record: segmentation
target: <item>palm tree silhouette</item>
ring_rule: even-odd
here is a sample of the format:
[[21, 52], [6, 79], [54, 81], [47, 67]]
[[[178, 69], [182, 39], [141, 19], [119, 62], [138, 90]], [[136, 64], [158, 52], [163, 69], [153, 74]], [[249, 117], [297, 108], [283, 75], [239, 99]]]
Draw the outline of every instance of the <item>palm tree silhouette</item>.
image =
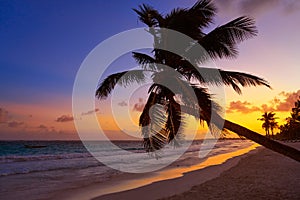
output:
[[300, 99], [298, 99], [294, 104], [295, 107], [292, 108], [292, 112], [290, 113], [290, 117], [287, 117], [286, 119], [287, 123], [283, 125], [280, 126], [280, 135], [284, 136], [285, 134], [287, 139], [297, 139], [299, 138], [300, 122]]
[[278, 122], [274, 120], [275, 121], [271, 121], [270, 125], [271, 135], [272, 133], [272, 138], [274, 138], [274, 129], [277, 129], [279, 127]]
[[291, 121], [298, 123], [300, 122], [300, 100], [298, 100], [294, 103], [295, 107], [293, 108], [292, 109], [290, 122]]
[[[163, 15], [150, 6], [144, 4], [133, 10], [138, 14], [139, 20], [148, 26], [148, 30], [154, 39], [154, 47], [151, 55], [143, 53], [133, 52], [133, 57], [142, 69], [138, 70], [124, 71], [110, 75], [102, 81], [96, 91], [96, 96], [100, 99], [106, 98], [118, 83], [125, 86], [133, 82], [142, 83], [145, 79], [145, 72], [150, 72], [153, 82], [148, 91], [149, 95], [143, 111], [140, 117], [139, 122], [144, 140], [144, 147], [149, 152], [154, 152], [160, 149], [165, 145], [171, 142], [177, 145], [183, 133], [180, 125], [184, 123], [182, 112], [190, 114], [198, 117], [201, 123], [206, 122], [211, 130], [224, 128], [256, 142], [266, 147], [300, 161], [300, 155], [298, 150], [292, 148], [271, 140], [246, 128], [222, 118], [219, 114], [221, 110], [220, 106], [214, 101], [205, 86], [208, 85], [214, 85], [218, 86], [222, 85], [231, 86], [237, 93], [241, 94], [240, 86], [263, 86], [270, 87], [267, 81], [254, 75], [232, 71], [217, 70], [219, 76], [214, 73], [216, 69], [199, 67], [196, 69], [193, 65], [205, 62], [208, 56], [214, 59], [229, 58], [233, 58], [238, 55], [237, 44], [244, 40], [255, 36], [257, 32], [254, 22], [251, 18], [244, 16], [235, 19], [206, 33], [203, 30], [213, 23], [213, 18], [216, 14], [216, 8], [211, 0], [199, 0], [190, 8], [177, 8], [172, 10], [169, 14]], [[182, 33], [193, 39], [195, 43], [199, 44], [208, 52], [200, 55], [192, 54], [192, 57], [186, 58], [158, 47], [162, 46], [166, 48], [171, 45], [176, 45], [177, 41], [160, 31], [163, 28], [171, 29]], [[193, 43], [189, 43], [182, 47], [182, 52], [191, 51], [193, 48]], [[171, 90], [163, 84], [165, 82], [172, 82], [175, 87]], [[188, 88], [192, 88], [193, 92], [196, 97], [196, 102], [192, 97]], [[172, 68], [174, 71], [161, 67], [161, 65], [166, 65]], [[212, 114], [218, 120], [211, 121]], [[209, 75], [205, 80], [201, 74]]]
[[263, 121], [262, 128], [265, 129], [266, 135], [266, 137], [270, 138], [270, 131], [271, 129], [272, 137], [274, 136], [273, 133], [274, 129], [278, 127], [278, 123], [274, 120], [278, 118], [276, 117], [274, 117], [276, 113], [272, 112], [265, 112], [262, 116], [262, 117], [257, 120]]

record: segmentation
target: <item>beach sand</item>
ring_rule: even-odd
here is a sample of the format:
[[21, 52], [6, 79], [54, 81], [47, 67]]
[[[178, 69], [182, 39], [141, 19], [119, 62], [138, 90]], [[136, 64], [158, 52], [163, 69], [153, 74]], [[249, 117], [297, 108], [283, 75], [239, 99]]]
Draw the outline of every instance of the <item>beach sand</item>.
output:
[[[140, 199], [146, 200], [151, 199], [179, 200], [200, 199], [241, 199], [245, 200], [249, 199], [300, 199], [300, 163], [284, 156], [261, 147], [249, 153], [229, 160], [222, 164], [191, 172], [186, 173], [183, 177], [153, 183], [149, 185], [126, 191], [106, 195], [93, 199], [96, 200], [131, 199], [129, 200]], [[288, 145], [290, 145], [300, 149], [300, 143], [293, 143]]]
[[[266, 149], [261, 149], [257, 154], [249, 155], [241, 160], [237, 165], [221, 174], [218, 178], [208, 181], [200, 185], [195, 186], [190, 190], [184, 193], [167, 198], [169, 200], [177, 200], [182, 199], [186, 200], [193, 199], [241, 199], [245, 200], [260, 199], [300, 199], [300, 163], [291, 159]], [[300, 147], [298, 143], [296, 147]]]

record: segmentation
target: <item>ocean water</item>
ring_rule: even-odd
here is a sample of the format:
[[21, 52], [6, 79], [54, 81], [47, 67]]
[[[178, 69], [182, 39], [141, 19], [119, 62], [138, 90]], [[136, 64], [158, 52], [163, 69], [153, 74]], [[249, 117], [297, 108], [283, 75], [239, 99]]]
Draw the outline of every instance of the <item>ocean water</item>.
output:
[[[56, 171], [61, 172], [64, 170], [75, 170], [80, 171], [79, 176], [89, 176], [94, 174], [101, 181], [105, 180], [114, 175], [122, 172], [111, 168], [100, 162], [85, 148], [81, 141], [0, 141], [0, 177], [18, 174], [27, 174], [39, 172], [44, 172], [44, 173]], [[101, 156], [104, 159], [106, 164], [115, 164], [122, 163], [135, 164], [136, 167], [144, 159], [145, 153], [141, 141], [116, 141], [114, 142], [119, 148], [112, 149], [107, 147], [107, 142], [103, 141], [91, 141], [85, 143], [90, 151]], [[187, 150], [175, 163], [179, 163], [182, 161], [190, 160], [189, 165], [197, 164], [195, 162], [199, 162], [199, 159], [190, 159], [199, 157], [199, 150], [204, 151], [209, 151], [208, 156], [223, 154], [247, 147], [254, 143], [247, 140], [218, 140], [212, 149], [209, 148], [209, 142], [205, 144], [200, 139], [192, 143]], [[170, 157], [180, 150], [180, 147], [176, 149], [170, 147], [166, 151], [163, 156]], [[29, 148], [25, 145], [36, 146], [45, 146], [42, 148]], [[123, 152], [130, 152], [134, 154], [128, 155]], [[212, 140], [211, 142], [216, 142]]]

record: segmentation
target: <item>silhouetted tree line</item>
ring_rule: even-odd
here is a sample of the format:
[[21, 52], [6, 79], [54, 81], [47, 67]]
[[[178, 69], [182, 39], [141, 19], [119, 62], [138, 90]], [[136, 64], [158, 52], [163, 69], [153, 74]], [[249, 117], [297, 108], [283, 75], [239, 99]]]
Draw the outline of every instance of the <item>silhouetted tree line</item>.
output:
[[300, 96], [299, 99], [295, 102], [294, 107], [291, 112], [291, 116], [287, 118], [286, 119], [287, 122], [283, 125], [279, 126], [280, 133], [276, 134], [276, 139], [285, 140], [296, 140], [300, 139]]

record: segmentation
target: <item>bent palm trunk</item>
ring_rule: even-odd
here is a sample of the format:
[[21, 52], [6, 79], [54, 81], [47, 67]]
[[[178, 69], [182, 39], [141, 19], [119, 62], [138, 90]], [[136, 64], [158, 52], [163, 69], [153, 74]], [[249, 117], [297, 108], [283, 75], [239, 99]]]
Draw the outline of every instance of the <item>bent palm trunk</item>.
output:
[[[221, 118], [223, 117], [218, 116], [214, 116], [216, 121], [215, 125], [222, 129], [224, 128], [246, 138], [255, 142], [269, 149], [286, 156], [291, 158], [299, 162], [300, 162], [300, 151], [294, 148], [270, 139], [260, 134], [250, 130], [242, 126], [224, 119]], [[197, 111], [195, 109], [185, 106], [181, 106], [182, 112], [192, 115], [196, 116]]]
[[244, 127], [234, 123], [227, 120], [225, 120], [224, 124], [224, 128], [229, 130], [237, 134], [253, 141], [269, 149], [289, 157], [299, 162], [300, 162], [300, 151], [296, 149], [278, 142], [270, 139], [259, 134]]

